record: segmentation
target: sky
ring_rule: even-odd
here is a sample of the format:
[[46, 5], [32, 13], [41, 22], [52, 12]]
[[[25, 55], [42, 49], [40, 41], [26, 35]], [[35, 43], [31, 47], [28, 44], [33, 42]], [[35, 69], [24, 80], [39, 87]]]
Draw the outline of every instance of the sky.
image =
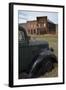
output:
[[27, 11], [19, 10], [18, 13], [18, 23], [26, 23], [28, 21], [32, 20], [36, 20], [36, 17], [43, 16], [47, 16], [49, 20], [55, 23], [56, 24], [58, 24], [58, 13], [56, 12], [50, 12], [38, 11], [40, 12], [36, 11]]

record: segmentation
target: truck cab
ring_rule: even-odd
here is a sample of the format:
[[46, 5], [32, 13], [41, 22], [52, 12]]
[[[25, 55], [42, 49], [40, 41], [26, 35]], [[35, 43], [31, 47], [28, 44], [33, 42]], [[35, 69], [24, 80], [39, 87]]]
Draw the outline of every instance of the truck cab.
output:
[[23, 27], [19, 26], [19, 28], [18, 35], [19, 33], [18, 38], [18, 46], [19, 50], [18, 48], [19, 52], [19, 55], [18, 53], [19, 57], [19, 70], [18, 68], [19, 72], [19, 79], [26, 78], [34, 78], [38, 77], [42, 75], [46, 72], [51, 70], [53, 68], [53, 64], [57, 62], [57, 58], [54, 54], [52, 49], [51, 51], [49, 48], [49, 45], [47, 41], [33, 40], [31, 40], [29, 36], [28, 36], [26, 31]]

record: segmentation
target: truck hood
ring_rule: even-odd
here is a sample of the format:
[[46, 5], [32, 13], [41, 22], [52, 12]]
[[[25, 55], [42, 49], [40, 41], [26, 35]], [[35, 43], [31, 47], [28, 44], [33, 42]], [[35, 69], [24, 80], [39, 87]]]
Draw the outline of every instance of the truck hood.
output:
[[48, 42], [46, 41], [36, 40], [32, 40], [34, 41], [29, 41], [29, 45], [32, 46], [33, 46], [36, 45], [34, 46], [39, 45], [48, 45]]

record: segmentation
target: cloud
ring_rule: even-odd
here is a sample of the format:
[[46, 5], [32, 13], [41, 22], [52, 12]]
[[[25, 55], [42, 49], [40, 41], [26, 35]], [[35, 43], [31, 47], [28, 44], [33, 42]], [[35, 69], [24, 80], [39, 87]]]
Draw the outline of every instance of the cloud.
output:
[[56, 12], [46, 12], [38, 11], [40, 12], [34, 11], [25, 11], [19, 10], [18, 15], [19, 23], [23, 23], [30, 20], [36, 20], [36, 17], [41, 16], [47, 16], [48, 18], [48, 19], [57, 24], [58, 22], [58, 13]]

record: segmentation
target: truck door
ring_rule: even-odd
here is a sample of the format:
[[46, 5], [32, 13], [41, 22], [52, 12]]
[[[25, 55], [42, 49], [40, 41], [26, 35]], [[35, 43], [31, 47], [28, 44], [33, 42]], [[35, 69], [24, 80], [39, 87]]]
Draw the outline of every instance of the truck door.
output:
[[29, 46], [28, 42], [26, 38], [27, 38], [26, 35], [26, 34], [23, 30], [18, 32], [19, 33], [18, 37], [19, 41], [18, 39], [19, 43], [19, 46], [18, 44], [19, 48], [19, 55], [18, 53], [19, 57], [19, 73], [20, 73], [26, 70], [29, 62], [28, 61], [29, 48]]

